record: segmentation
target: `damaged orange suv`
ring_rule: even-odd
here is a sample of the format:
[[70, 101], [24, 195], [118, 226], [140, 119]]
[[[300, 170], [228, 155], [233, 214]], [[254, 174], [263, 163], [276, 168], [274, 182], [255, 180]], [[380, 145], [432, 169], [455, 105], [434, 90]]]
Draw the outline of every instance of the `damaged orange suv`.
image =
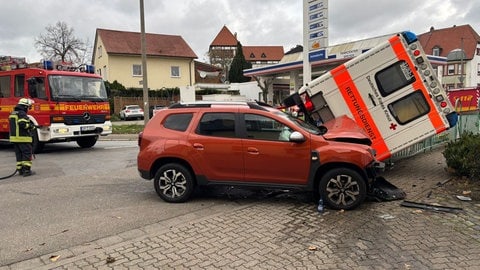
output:
[[197, 102], [195, 103], [178, 103], [158, 112], [147, 124], [139, 137], [138, 143], [140, 148], [137, 159], [137, 165], [140, 176], [145, 179], [154, 181], [154, 187], [158, 195], [167, 202], [183, 202], [188, 200], [197, 186], [216, 185], [241, 185], [271, 188], [298, 189], [314, 192], [321, 197], [326, 204], [335, 209], [353, 209], [363, 202], [369, 191], [375, 176], [376, 159], [368, 137], [350, 118], [344, 117], [338, 118], [319, 127], [314, 126], [270, 106], [257, 102]]

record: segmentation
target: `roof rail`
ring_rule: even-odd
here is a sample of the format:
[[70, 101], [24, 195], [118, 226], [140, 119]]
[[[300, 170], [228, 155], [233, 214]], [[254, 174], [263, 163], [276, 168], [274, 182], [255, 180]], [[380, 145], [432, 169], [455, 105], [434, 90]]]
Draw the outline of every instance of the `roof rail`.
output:
[[211, 107], [215, 105], [233, 105], [231, 106], [238, 105], [248, 106], [250, 108], [254, 109], [267, 110], [263, 107], [267, 106], [269, 107], [273, 107], [265, 103], [256, 101], [249, 102], [235, 101], [197, 101], [193, 102], [185, 102], [175, 103], [169, 106], [169, 108], [207, 108]]

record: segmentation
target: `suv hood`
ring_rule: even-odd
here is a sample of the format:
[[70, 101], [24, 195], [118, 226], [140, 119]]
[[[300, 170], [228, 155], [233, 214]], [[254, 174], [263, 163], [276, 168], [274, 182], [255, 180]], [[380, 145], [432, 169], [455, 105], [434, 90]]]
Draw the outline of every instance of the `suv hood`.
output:
[[363, 129], [360, 128], [353, 119], [350, 118], [345, 115], [343, 115], [327, 122], [323, 126], [329, 130], [322, 136], [327, 140], [347, 142], [367, 145], [371, 146], [372, 142]]

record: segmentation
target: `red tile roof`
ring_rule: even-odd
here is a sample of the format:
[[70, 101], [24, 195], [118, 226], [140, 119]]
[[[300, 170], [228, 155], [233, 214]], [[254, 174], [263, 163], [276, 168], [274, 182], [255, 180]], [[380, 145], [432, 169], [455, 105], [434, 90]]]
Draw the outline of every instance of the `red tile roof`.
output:
[[463, 49], [468, 59], [473, 59], [476, 52], [476, 48], [478, 43], [480, 43], [480, 37], [470, 25], [462, 25], [448, 28], [440, 29], [431, 29], [431, 31], [422, 34], [418, 36], [418, 38], [424, 49], [426, 54], [431, 55], [434, 47], [441, 47], [440, 56], [445, 57], [453, 50], [461, 48], [462, 40], [463, 38]]
[[236, 36], [232, 34], [230, 30], [225, 26], [222, 27], [222, 28], [210, 45], [210, 47], [213, 46], [236, 46], [237, 44], [237, 40]]
[[284, 50], [283, 46], [242, 46], [243, 50], [244, 58], [245, 56], [246, 61], [279, 61], [283, 58], [284, 54]]
[[218, 67], [217, 66], [206, 63], [201, 62], [197, 61], [194, 61], [195, 69], [198, 70], [209, 72], [221, 71], [223, 69]]
[[[173, 35], [156, 34], [146, 33], [146, 51], [147, 55], [154, 56], [179, 57], [188, 58], [197, 58], [197, 56], [194, 52], [181, 36]], [[102, 29], [97, 29], [96, 38], [100, 37], [103, 43], [105, 50], [110, 54], [130, 54], [137, 55], [141, 54], [141, 34], [138, 32], [131, 32]]]

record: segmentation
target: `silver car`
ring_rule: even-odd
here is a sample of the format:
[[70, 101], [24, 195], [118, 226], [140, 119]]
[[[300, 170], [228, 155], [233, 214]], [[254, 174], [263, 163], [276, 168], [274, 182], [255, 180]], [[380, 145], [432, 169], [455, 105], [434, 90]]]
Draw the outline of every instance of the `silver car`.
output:
[[126, 105], [128, 106], [124, 106], [120, 112], [120, 118], [121, 120], [138, 119], [144, 119], [144, 112], [142, 108], [138, 105]]

